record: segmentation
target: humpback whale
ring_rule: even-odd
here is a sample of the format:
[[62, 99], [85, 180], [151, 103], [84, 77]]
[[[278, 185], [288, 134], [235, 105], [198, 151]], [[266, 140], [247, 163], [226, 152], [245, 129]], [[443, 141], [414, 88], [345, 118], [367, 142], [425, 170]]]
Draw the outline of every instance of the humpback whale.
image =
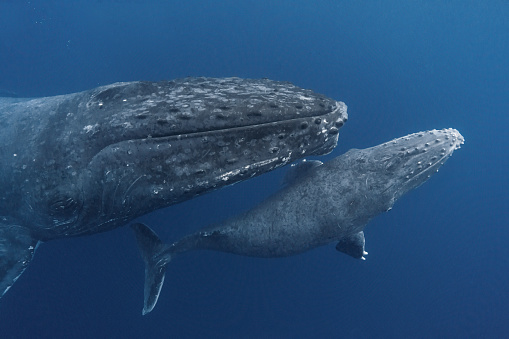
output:
[[453, 129], [444, 129], [415, 133], [366, 149], [353, 149], [324, 164], [318, 161], [304, 161], [293, 167], [288, 174], [287, 186], [252, 209], [220, 224], [202, 229], [171, 244], [164, 244], [148, 226], [138, 223], [132, 225], [145, 266], [145, 278], [143, 315], [153, 310], [165, 278], [166, 265], [177, 255], [191, 250], [210, 250], [226, 252], [240, 255], [271, 258], [294, 255], [336, 241], [336, 250], [358, 259], [365, 259], [366, 254], [365, 247], [364, 228], [371, 219], [382, 212], [390, 210], [395, 202], [406, 193], [427, 181], [465, 140], [458, 131]]
[[346, 105], [309, 90], [303, 89], [286, 82], [232, 78], [186, 78], [172, 81], [150, 82], [141, 81], [117, 83], [78, 93], [33, 99], [0, 98], [0, 295], [4, 294], [15, 282], [30, 262], [39, 243], [59, 238], [89, 235], [110, 230], [123, 225], [135, 218], [150, 212], [272, 170], [308, 155], [328, 154], [337, 144], [339, 129], [347, 119]]

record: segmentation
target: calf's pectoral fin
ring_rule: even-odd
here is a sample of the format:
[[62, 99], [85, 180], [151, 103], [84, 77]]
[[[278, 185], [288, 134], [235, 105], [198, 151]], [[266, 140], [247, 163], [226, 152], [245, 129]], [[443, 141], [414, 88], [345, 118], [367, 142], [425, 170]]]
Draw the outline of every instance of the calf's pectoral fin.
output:
[[22, 227], [15, 225], [10, 225], [0, 224], [0, 297], [6, 293], [24, 271], [32, 259], [35, 251], [39, 242], [38, 240], [32, 238], [29, 231]]
[[291, 165], [287, 171], [283, 179], [283, 185], [289, 185], [307, 176], [313, 169], [318, 167], [324, 164], [320, 161], [316, 160], [308, 160], [304, 159], [300, 161]]
[[164, 282], [166, 266], [171, 261], [171, 255], [166, 250], [168, 246], [162, 243], [162, 242], [154, 231], [147, 226], [141, 223], [132, 224], [131, 226], [134, 231], [141, 254], [145, 264], [144, 302], [142, 313], [144, 315], [152, 311], [156, 304]]
[[365, 250], [365, 240], [363, 231], [362, 231], [355, 234], [345, 238], [341, 239], [336, 246], [337, 250], [346, 254], [353, 257], [353, 258], [365, 260], [364, 256], [368, 254]]

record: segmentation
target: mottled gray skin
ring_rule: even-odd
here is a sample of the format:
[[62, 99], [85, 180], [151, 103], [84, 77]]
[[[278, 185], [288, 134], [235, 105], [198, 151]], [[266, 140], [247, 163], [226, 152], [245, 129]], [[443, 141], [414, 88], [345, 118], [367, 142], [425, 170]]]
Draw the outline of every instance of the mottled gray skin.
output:
[[[356, 258], [364, 259], [364, 228], [373, 217], [392, 208], [394, 202], [406, 193], [424, 183], [452, 154], [463, 142], [463, 137], [455, 129], [443, 129], [412, 134], [371, 148], [360, 150], [354, 149], [320, 166], [307, 166], [294, 178], [293, 182], [254, 208], [221, 224], [198, 231], [170, 245], [161, 245], [154, 233], [142, 224], [133, 225], [147, 267], [151, 265], [156, 269], [147, 269], [144, 313], [149, 312], [155, 304], [164, 276], [164, 267], [176, 254], [199, 249], [212, 250], [257, 257], [281, 257], [297, 254], [333, 242], [339, 242], [337, 249]], [[158, 272], [161, 283], [158, 285], [157, 273], [150, 276], [150, 272]]]
[[411, 135], [374, 147], [362, 150], [354, 149], [322, 165], [311, 170], [299, 180], [289, 185], [253, 209], [222, 224], [189, 236], [173, 244], [169, 251], [176, 253], [197, 249], [216, 250], [255, 257], [276, 257], [292, 255], [344, 238], [362, 231], [368, 222], [377, 215], [392, 208], [394, 202], [404, 194], [425, 182], [444, 162], [460, 144], [464, 140], [456, 130], [448, 130], [424, 132]]
[[347, 119], [346, 106], [322, 95], [282, 82], [233, 78], [188, 78], [172, 81], [118, 83], [74, 94], [34, 99], [0, 99], [0, 255], [0, 293], [4, 293], [14, 282], [28, 264], [39, 241], [98, 233], [116, 228], [141, 215], [277, 168], [309, 154], [326, 154], [336, 146], [339, 129]]

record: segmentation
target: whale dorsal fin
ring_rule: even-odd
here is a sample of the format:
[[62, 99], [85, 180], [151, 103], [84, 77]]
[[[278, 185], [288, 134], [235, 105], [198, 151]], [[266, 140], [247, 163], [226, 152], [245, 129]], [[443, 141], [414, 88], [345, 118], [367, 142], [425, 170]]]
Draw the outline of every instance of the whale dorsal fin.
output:
[[287, 185], [292, 183], [300, 179], [306, 175], [311, 170], [323, 164], [321, 161], [315, 160], [307, 160], [305, 159], [295, 163], [290, 166], [290, 168], [285, 175], [283, 179], [283, 185]]
[[15, 225], [8, 225], [0, 223], [0, 297], [4, 295], [10, 288], [24, 271], [27, 267], [32, 259], [39, 242], [39, 241], [32, 238], [29, 232], [26, 228]]
[[365, 240], [363, 231], [362, 231], [355, 234], [345, 238], [341, 239], [336, 246], [337, 250], [346, 254], [353, 257], [353, 258], [365, 260], [364, 256], [368, 254], [365, 250]]

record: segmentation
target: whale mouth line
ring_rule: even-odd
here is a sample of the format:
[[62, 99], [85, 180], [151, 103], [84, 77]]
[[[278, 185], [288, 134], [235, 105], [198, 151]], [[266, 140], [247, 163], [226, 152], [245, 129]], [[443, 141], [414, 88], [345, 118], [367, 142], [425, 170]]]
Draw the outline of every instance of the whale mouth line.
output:
[[[145, 136], [135, 137], [128, 137], [106, 145], [95, 153], [90, 162], [102, 152], [109, 148], [119, 147], [125, 143], [146, 142], [160, 142], [161, 144], [202, 137], [204, 138], [217, 135], [226, 134], [242, 136], [246, 133], [264, 129], [264, 127], [274, 127], [279, 126], [282, 134], [289, 133], [290, 138], [297, 139], [303, 133], [309, 136], [310, 130], [314, 129], [313, 134], [313, 138], [308, 139], [309, 145], [315, 145], [308, 148], [309, 154], [314, 154], [322, 151], [324, 152], [315, 154], [328, 154], [335, 146], [339, 128], [347, 121], [348, 117], [346, 111], [342, 112], [343, 106], [338, 102], [334, 110], [326, 113], [275, 121], [239, 126], [194, 131], [190, 132], [174, 133], [149, 133]], [[319, 135], [327, 133], [332, 137], [324, 142]], [[270, 134], [259, 137], [262, 138], [269, 136]]]
[[[439, 158], [437, 159], [430, 165], [426, 168], [422, 169], [421, 171], [410, 176], [404, 183], [401, 187], [394, 192], [394, 196], [397, 201], [397, 197], [401, 195], [400, 192], [408, 190], [408, 186], [413, 184], [412, 183], [421, 179], [423, 175], [427, 175], [429, 178], [434, 172], [438, 172], [438, 168], [439, 168], [451, 157], [453, 153], [461, 143], [460, 141], [455, 147], [451, 149]], [[422, 182], [418, 185], [412, 188], [414, 189], [422, 185], [426, 180], [421, 180]]]
[[417, 173], [406, 180], [405, 184], [406, 184], [421, 177], [422, 175], [429, 174], [429, 173], [434, 171], [437, 166], [441, 166], [448, 158], [452, 156], [452, 152], [448, 153], [447, 153], [438, 159], [433, 163], [426, 168], [422, 169], [419, 173]]
[[[252, 124], [240, 125], [235, 125], [230, 127], [220, 128], [212, 128], [201, 130], [177, 133], [151, 133], [144, 137], [132, 138], [127, 140], [137, 140], [160, 139], [176, 137], [177, 138], [190, 137], [218, 133], [228, 131], [232, 132], [253, 129], [259, 129], [260, 127], [271, 126], [275, 126], [281, 124], [288, 124], [295, 123], [295, 130], [299, 130], [298, 122], [311, 121], [316, 121], [321, 118], [323, 119], [325, 126], [330, 125], [330, 127], [334, 126], [334, 122], [323, 117], [333, 116], [337, 114], [342, 108], [341, 104], [337, 104], [334, 110], [321, 114], [316, 114], [288, 119], [276, 120]], [[346, 122], [347, 118], [346, 114], [339, 114], [337, 122], [341, 121], [342, 123]], [[305, 130], [306, 129], [302, 126], [299, 128]], [[319, 122], [316, 126], [322, 126]]]

